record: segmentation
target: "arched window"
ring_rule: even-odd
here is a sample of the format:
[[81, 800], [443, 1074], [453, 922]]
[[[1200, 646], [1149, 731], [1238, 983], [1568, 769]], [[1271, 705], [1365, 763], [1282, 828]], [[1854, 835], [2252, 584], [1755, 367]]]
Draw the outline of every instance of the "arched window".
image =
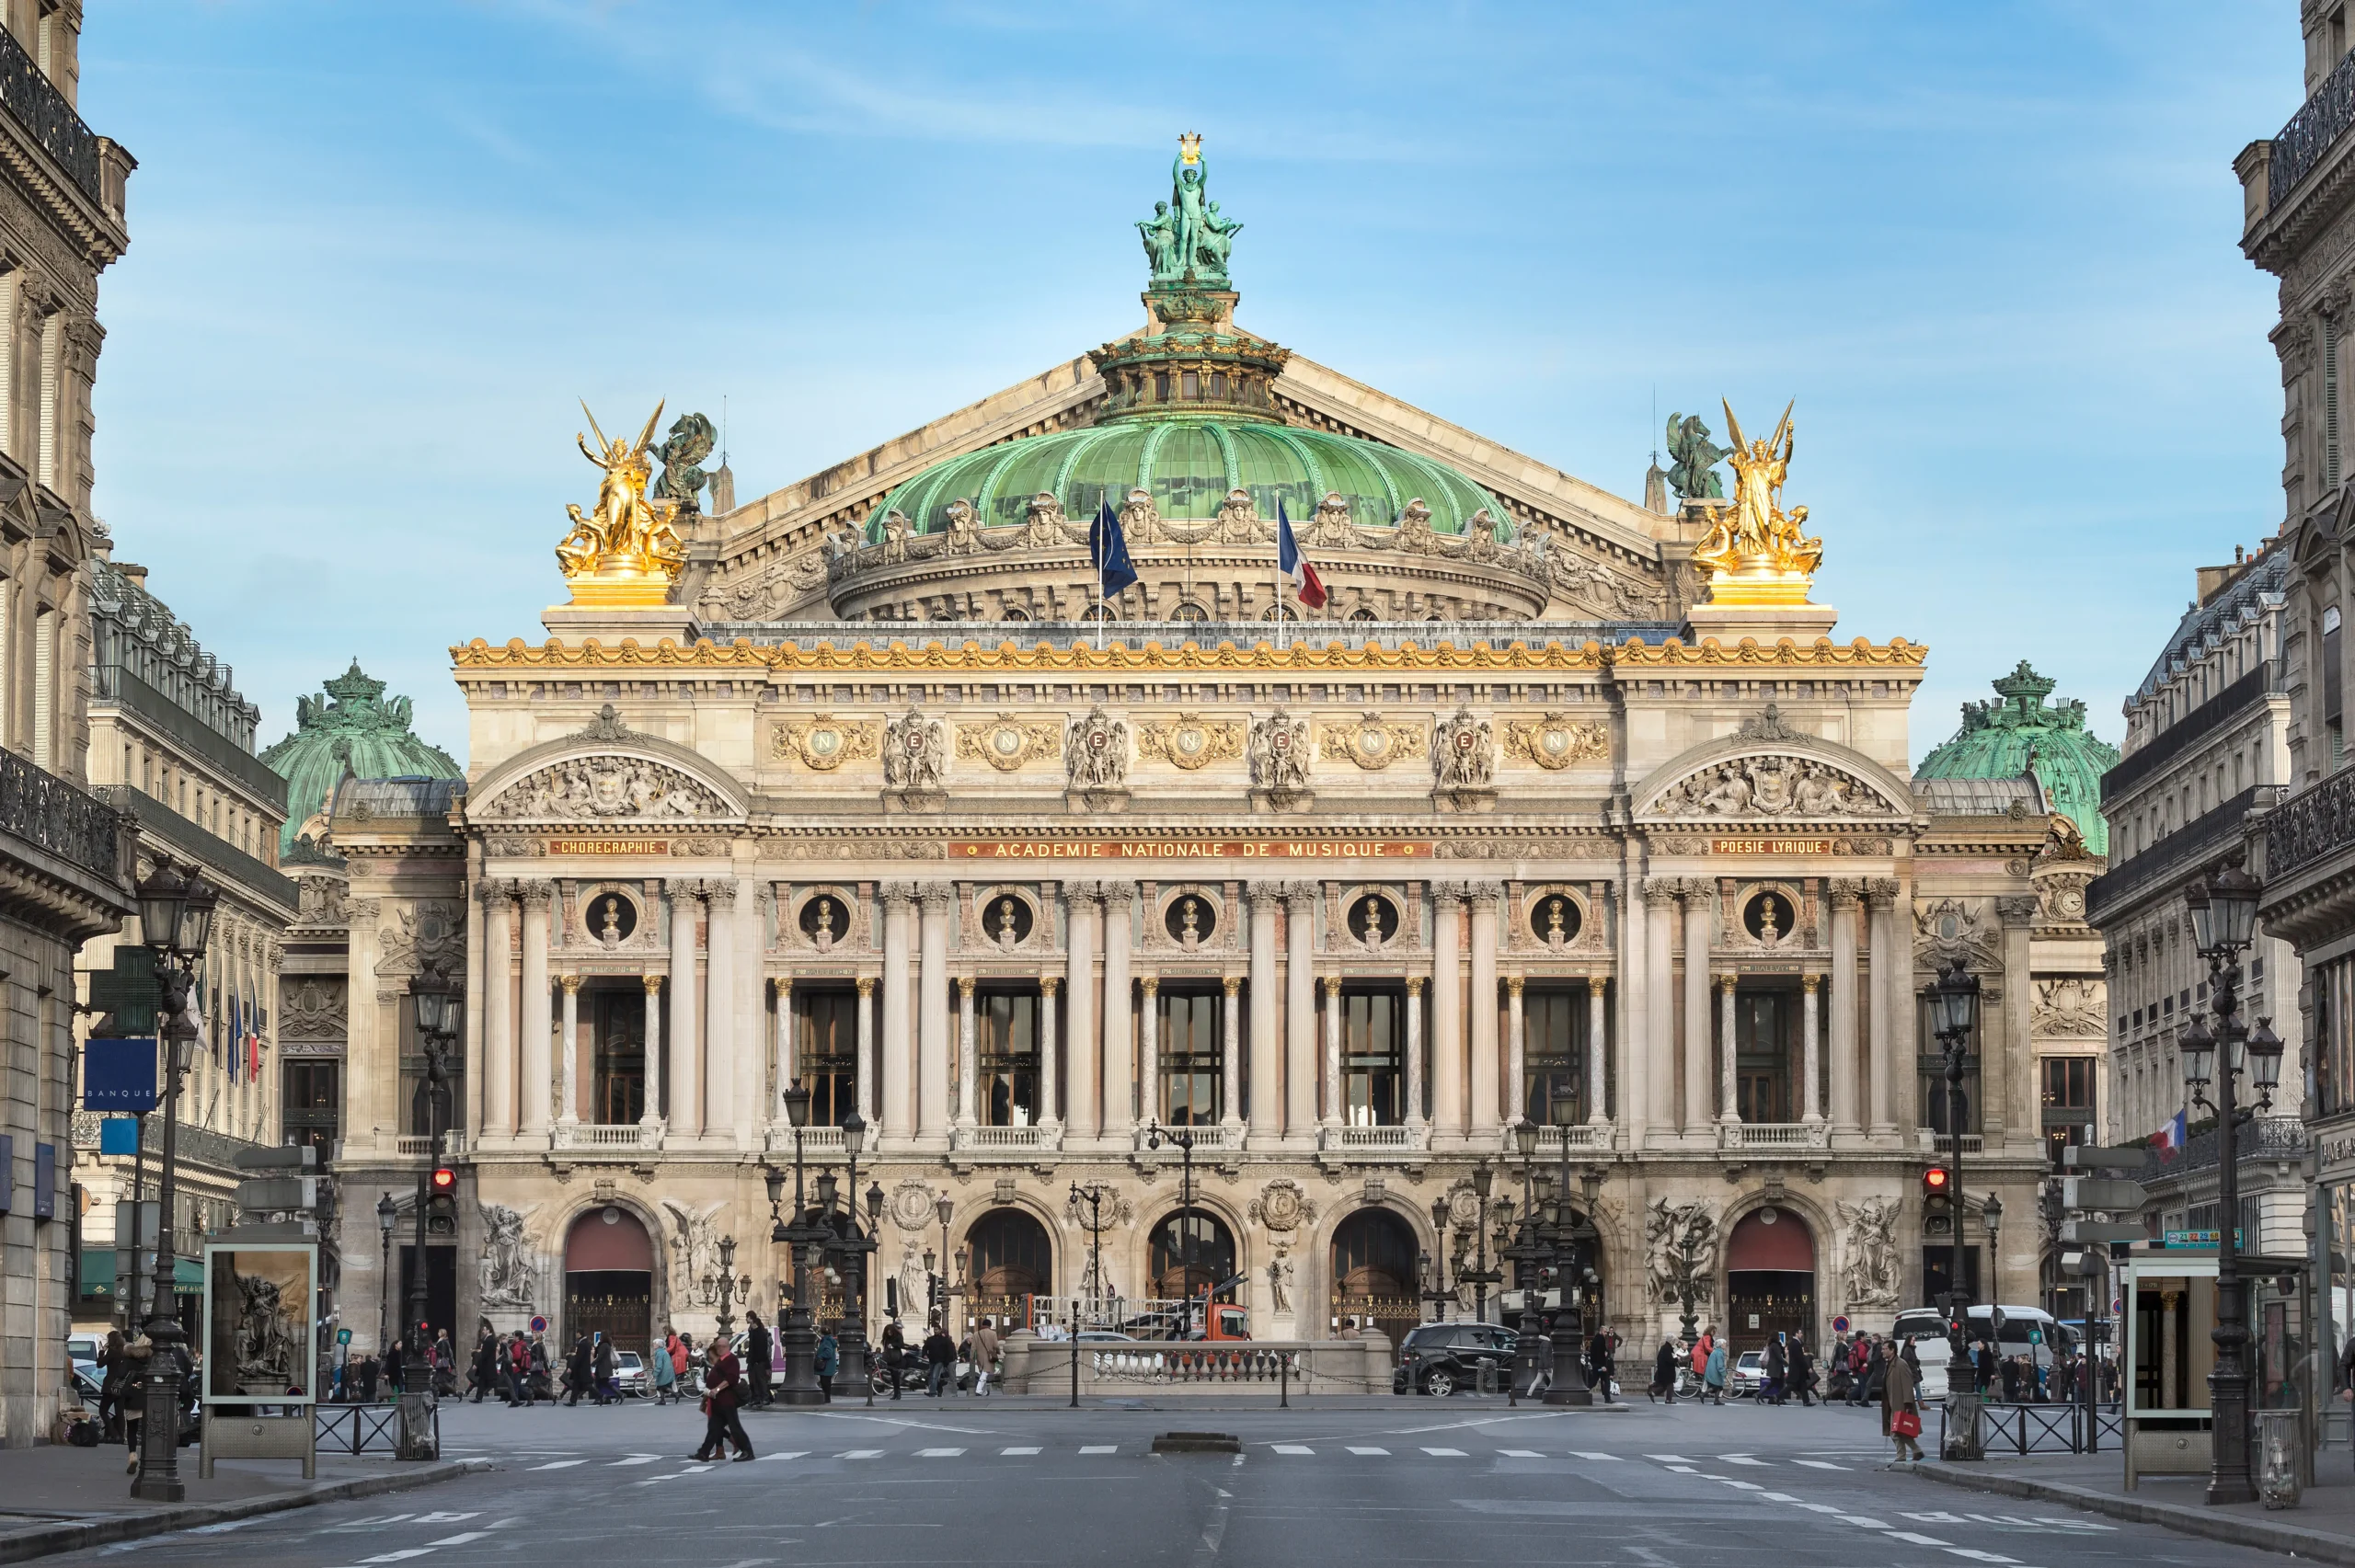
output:
[[1214, 1216], [1196, 1208], [1173, 1212], [1154, 1227], [1149, 1254], [1154, 1297], [1164, 1299], [1190, 1298], [1235, 1277], [1236, 1253], [1231, 1231]]

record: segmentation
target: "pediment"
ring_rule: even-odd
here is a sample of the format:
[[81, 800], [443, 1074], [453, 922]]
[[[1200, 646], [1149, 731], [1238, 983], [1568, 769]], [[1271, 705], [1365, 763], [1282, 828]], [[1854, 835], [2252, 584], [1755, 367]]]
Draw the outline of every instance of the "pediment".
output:
[[609, 707], [581, 732], [536, 746], [493, 768], [469, 791], [467, 815], [472, 821], [656, 824], [741, 821], [749, 815], [749, 795], [734, 779], [693, 750], [662, 738], [628, 730]]
[[1771, 736], [1743, 733], [1703, 743], [1654, 772], [1634, 793], [1637, 818], [1666, 822], [1809, 822], [1874, 821], [1910, 818], [1914, 809], [1910, 793], [1897, 777], [1854, 750], [1820, 738], [1785, 732]]

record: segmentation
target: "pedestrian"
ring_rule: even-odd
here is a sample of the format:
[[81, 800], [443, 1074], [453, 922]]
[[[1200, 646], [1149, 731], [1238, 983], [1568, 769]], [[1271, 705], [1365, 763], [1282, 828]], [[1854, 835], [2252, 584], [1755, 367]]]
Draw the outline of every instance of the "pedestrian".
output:
[[1875, 1380], [1881, 1368], [1882, 1353], [1878, 1337], [1859, 1333], [1851, 1348], [1851, 1381], [1850, 1404], [1860, 1406], [1869, 1402], [1875, 1395]]
[[1982, 1400], [1985, 1399], [1996, 1383], [1996, 1358], [1993, 1348], [1986, 1340], [1978, 1341], [1973, 1360], [1973, 1368], [1976, 1390]]
[[1345, 1341], [1359, 1341], [1362, 1336], [1357, 1326], [1356, 1319], [1352, 1316], [1343, 1317], [1341, 1326], [1337, 1334], [1337, 1338]]
[[1804, 1407], [1813, 1407], [1812, 1387], [1815, 1375], [1814, 1361], [1805, 1344], [1803, 1331], [1794, 1331], [1790, 1336], [1788, 1351], [1788, 1379], [1790, 1387], [1795, 1389]]
[[457, 1393], [454, 1347], [446, 1330], [437, 1332], [430, 1356], [430, 1362], [432, 1373], [431, 1385], [438, 1396], [454, 1398]]
[[677, 1387], [677, 1371], [673, 1357], [677, 1343], [675, 1332], [666, 1328], [663, 1342], [654, 1347], [649, 1357], [649, 1370], [655, 1401], [658, 1405], [666, 1405], [674, 1402]]
[[507, 1391], [507, 1400], [511, 1408], [523, 1408], [532, 1402], [529, 1385], [531, 1365], [531, 1345], [521, 1329], [515, 1330], [501, 1350], [500, 1356]]
[[1696, 1382], [1704, 1377], [1708, 1357], [1715, 1345], [1714, 1324], [1705, 1328], [1691, 1348], [1689, 1364], [1692, 1376]]
[[1590, 1387], [1603, 1394], [1607, 1403], [1614, 1392], [1614, 1382], [1616, 1337], [1606, 1325], [1598, 1328], [1590, 1340], [1588, 1349]]
[[1678, 1354], [1672, 1339], [1664, 1337], [1655, 1357], [1648, 1398], [1655, 1403], [1662, 1397], [1672, 1406], [1675, 1402]]
[[904, 1332], [896, 1316], [888, 1320], [882, 1336], [882, 1356], [890, 1385], [890, 1398], [896, 1402], [902, 1396], [902, 1375], [907, 1353]]
[[756, 1311], [748, 1310], [745, 1316], [748, 1327], [744, 1359], [750, 1388], [750, 1403], [752, 1408], [766, 1408], [771, 1402], [771, 1384], [773, 1335]]
[[1728, 1374], [1728, 1353], [1724, 1344], [1718, 1343], [1713, 1345], [1703, 1372], [1703, 1382], [1707, 1401], [1722, 1407]]
[[838, 1342], [832, 1327], [821, 1327], [814, 1356], [814, 1368], [826, 1402], [833, 1402], [833, 1381], [840, 1364]]
[[472, 1402], [480, 1403], [488, 1391], [500, 1385], [499, 1369], [500, 1342], [488, 1320], [480, 1323], [470, 1376], [473, 1386]]
[[110, 1329], [100, 1354], [101, 1383], [98, 1415], [104, 1438], [110, 1441], [120, 1439], [122, 1416], [122, 1389], [130, 1375], [130, 1365], [125, 1336], [120, 1329]]
[[683, 1400], [686, 1390], [691, 1387], [689, 1369], [693, 1361], [694, 1347], [691, 1334], [678, 1333], [671, 1352], [674, 1376], [674, 1398]]
[[569, 1357], [566, 1369], [567, 1393], [565, 1403], [568, 1408], [576, 1406], [584, 1390], [593, 1392], [592, 1382], [593, 1368], [593, 1342], [591, 1334], [585, 1332], [580, 1334]]
[[551, 1356], [544, 1336], [540, 1332], [534, 1332], [530, 1343], [530, 1373], [527, 1384], [528, 1402], [543, 1396], [547, 1397], [552, 1404], [556, 1402]]
[[1000, 1350], [1000, 1340], [990, 1317], [984, 1316], [972, 1335], [973, 1361], [976, 1371], [976, 1394], [986, 1395], [989, 1391], [989, 1380], [997, 1362]]
[[[1890, 1465], [1911, 1459], [1918, 1463], [1924, 1457], [1918, 1440], [1921, 1420], [1914, 1368], [1902, 1356], [1890, 1358], [1881, 1400], [1883, 1432], [1894, 1441], [1895, 1454]], [[1913, 1345], [1909, 1335], [1905, 1347], [1910, 1352]]]
[[593, 1358], [594, 1402], [600, 1406], [621, 1402], [617, 1379], [618, 1362], [616, 1350], [610, 1337], [598, 1333]]
[[927, 1368], [927, 1397], [939, 1397], [944, 1384], [953, 1384], [956, 1346], [936, 1317], [930, 1322], [930, 1331], [924, 1344], [923, 1352]]
[[737, 1412], [743, 1387], [741, 1367], [730, 1345], [717, 1338], [712, 1344], [718, 1354], [705, 1370], [705, 1408], [707, 1418], [706, 1434], [695, 1458], [700, 1462], [713, 1462], [731, 1442], [735, 1448], [734, 1459], [739, 1462], [753, 1460], [754, 1455]]
[[2021, 1402], [2021, 1365], [2017, 1356], [2005, 1356], [2000, 1365], [2000, 1385], [2005, 1402], [2016, 1403]]
[[1778, 1330], [1767, 1343], [1763, 1361], [1763, 1376], [1761, 1391], [1761, 1402], [1780, 1405], [1784, 1402], [1789, 1363], [1784, 1333]]

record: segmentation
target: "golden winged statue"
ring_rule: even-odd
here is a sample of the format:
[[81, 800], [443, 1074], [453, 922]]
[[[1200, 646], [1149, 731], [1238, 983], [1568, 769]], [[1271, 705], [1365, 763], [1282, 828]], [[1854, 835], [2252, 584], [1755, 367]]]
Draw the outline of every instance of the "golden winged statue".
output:
[[1795, 402], [1787, 406], [1772, 436], [1764, 441], [1746, 438], [1728, 402], [1723, 403], [1734, 448], [1725, 460], [1735, 469], [1736, 497], [1694, 551], [1694, 559], [1708, 569], [1715, 601], [1803, 601], [1808, 579], [1822, 557], [1821, 540], [1802, 535], [1809, 509], [1800, 505], [1785, 513], [1779, 498], [1795, 443], [1792, 417]]
[[[581, 408], [598, 442], [593, 450], [584, 434], [576, 438], [584, 456], [603, 470], [597, 498], [591, 511], [570, 503], [566, 509], [575, 526], [555, 550], [568, 582], [584, 578], [613, 579], [616, 586], [659, 584], [666, 589], [685, 565], [685, 545], [673, 526], [676, 502], [649, 499], [645, 493], [650, 475], [649, 448], [664, 406], [660, 403], [636, 441], [608, 440], [583, 401]], [[584, 597], [576, 586], [575, 600]]]

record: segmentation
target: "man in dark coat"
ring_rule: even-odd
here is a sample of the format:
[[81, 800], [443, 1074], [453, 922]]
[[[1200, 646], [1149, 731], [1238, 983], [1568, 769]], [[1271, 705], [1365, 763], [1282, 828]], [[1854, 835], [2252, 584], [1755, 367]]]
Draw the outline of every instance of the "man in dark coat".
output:
[[748, 1332], [744, 1360], [750, 1385], [750, 1402], [752, 1408], [764, 1408], [771, 1402], [770, 1385], [771, 1381], [773, 1335], [755, 1311], [747, 1311]]
[[568, 1407], [576, 1405], [584, 1391], [593, 1391], [592, 1340], [590, 1334], [584, 1332], [579, 1337], [569, 1356], [567, 1368], [569, 1388], [569, 1396], [565, 1402]]

